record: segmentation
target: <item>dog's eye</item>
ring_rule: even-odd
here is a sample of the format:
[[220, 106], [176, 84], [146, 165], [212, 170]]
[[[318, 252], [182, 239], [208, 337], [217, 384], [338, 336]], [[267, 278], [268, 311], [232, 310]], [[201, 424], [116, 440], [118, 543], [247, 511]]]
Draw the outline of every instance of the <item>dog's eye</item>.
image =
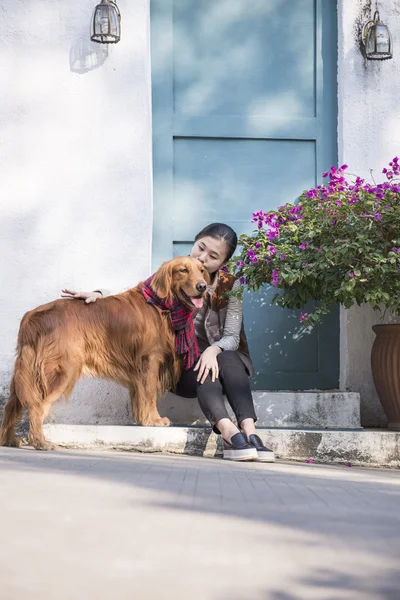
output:
[[184, 273], [188, 273], [189, 272], [187, 268], [182, 268], [181, 270], [180, 268], [180, 272]]

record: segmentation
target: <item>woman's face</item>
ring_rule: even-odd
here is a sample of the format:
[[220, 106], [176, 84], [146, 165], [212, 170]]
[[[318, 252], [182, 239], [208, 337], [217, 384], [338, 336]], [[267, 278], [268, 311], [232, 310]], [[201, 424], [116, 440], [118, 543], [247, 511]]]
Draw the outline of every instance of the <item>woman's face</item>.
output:
[[190, 256], [199, 260], [202, 262], [205, 268], [210, 275], [214, 274], [226, 261], [228, 253], [228, 248], [226, 242], [222, 239], [216, 239], [210, 236], [206, 236], [199, 239], [194, 243]]

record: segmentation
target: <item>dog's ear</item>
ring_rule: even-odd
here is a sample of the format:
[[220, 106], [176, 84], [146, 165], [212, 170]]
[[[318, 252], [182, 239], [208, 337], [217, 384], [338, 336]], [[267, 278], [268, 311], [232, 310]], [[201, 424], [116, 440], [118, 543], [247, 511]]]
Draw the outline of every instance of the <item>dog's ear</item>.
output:
[[152, 279], [151, 286], [153, 290], [158, 297], [162, 299], [171, 299], [173, 294], [172, 290], [173, 274], [173, 266], [171, 261], [163, 263]]

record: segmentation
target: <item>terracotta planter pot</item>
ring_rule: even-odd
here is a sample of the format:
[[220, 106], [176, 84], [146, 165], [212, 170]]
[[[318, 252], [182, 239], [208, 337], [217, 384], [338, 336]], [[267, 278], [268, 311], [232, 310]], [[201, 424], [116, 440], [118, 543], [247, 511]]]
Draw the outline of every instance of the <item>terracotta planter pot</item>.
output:
[[371, 363], [372, 373], [376, 389], [381, 403], [389, 422], [388, 428], [392, 430], [400, 430], [400, 323], [398, 324], [389, 324], [375, 325], [372, 328], [376, 335], [371, 354]]

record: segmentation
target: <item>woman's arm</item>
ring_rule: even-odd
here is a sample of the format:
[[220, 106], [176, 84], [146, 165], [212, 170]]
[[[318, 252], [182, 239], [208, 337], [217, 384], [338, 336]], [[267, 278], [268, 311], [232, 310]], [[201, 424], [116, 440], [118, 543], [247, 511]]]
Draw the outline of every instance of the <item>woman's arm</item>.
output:
[[86, 304], [95, 302], [99, 298], [105, 297], [109, 295], [109, 291], [104, 289], [96, 290], [92, 292], [77, 292], [67, 289], [63, 289], [61, 296], [64, 298], [80, 299], [84, 299]]
[[[219, 341], [213, 343], [212, 346], [217, 346], [226, 351], [236, 351], [239, 347], [241, 330], [243, 319], [243, 302], [234, 296], [230, 296], [228, 303], [226, 317], [224, 327], [223, 335]], [[239, 280], [236, 280], [232, 288], [232, 291], [236, 290], [240, 285]]]

